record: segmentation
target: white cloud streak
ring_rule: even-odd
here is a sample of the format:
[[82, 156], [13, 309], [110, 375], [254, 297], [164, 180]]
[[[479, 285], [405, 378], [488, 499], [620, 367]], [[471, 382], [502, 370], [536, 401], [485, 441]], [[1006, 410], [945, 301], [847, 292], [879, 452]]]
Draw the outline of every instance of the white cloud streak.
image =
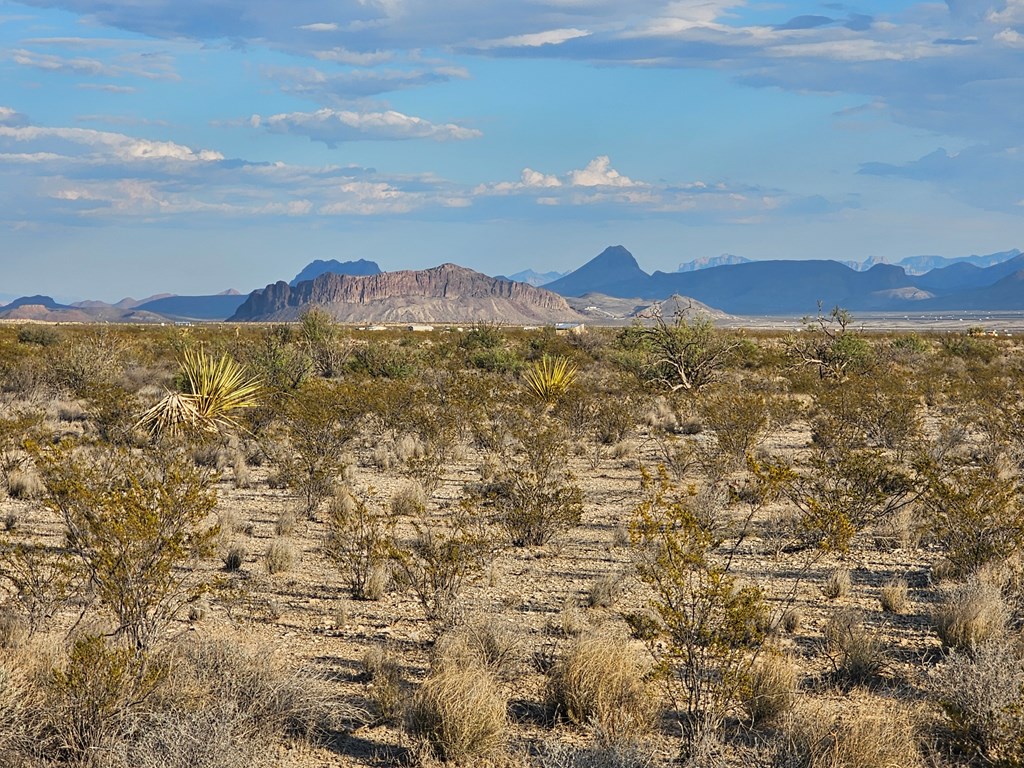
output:
[[262, 127], [269, 132], [304, 136], [332, 147], [343, 142], [363, 140], [394, 140], [427, 139], [438, 141], [475, 139], [483, 135], [480, 131], [450, 123], [437, 124], [416, 116], [411, 116], [392, 110], [380, 112], [360, 112], [325, 108], [312, 112], [298, 112], [277, 114], [266, 117], [254, 114], [250, 121], [253, 127]]

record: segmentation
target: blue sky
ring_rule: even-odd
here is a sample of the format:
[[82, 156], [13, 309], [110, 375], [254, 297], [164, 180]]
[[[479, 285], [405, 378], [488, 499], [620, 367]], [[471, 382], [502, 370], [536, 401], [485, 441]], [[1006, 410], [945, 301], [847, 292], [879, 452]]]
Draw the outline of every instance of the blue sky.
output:
[[625, 244], [647, 270], [674, 270], [681, 261], [728, 252], [752, 258], [899, 258], [923, 253], [954, 256], [1024, 247], [1024, 0], [809, 2], [718, 0], [276, 0], [0, 0], [0, 294], [46, 293], [65, 299], [249, 290], [293, 275], [312, 258], [374, 259], [385, 269], [425, 268], [450, 260], [491, 274], [574, 269], [610, 244]]

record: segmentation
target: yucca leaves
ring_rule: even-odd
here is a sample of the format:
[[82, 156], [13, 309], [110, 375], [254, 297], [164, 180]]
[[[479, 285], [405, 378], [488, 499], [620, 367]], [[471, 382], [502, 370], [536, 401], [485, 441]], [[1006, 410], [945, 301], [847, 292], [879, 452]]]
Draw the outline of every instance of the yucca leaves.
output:
[[183, 381], [182, 392], [170, 392], [155, 405], [144, 413], [136, 424], [155, 434], [179, 434], [184, 432], [215, 431], [239, 426], [233, 415], [235, 411], [253, 407], [259, 403], [262, 387], [259, 379], [247, 377], [244, 367], [226, 355], [216, 359], [200, 348], [190, 348], [185, 350], [180, 366]]
[[552, 357], [545, 354], [541, 360], [535, 362], [524, 371], [523, 378], [527, 391], [535, 397], [546, 402], [553, 402], [575, 382], [578, 368], [566, 357]]

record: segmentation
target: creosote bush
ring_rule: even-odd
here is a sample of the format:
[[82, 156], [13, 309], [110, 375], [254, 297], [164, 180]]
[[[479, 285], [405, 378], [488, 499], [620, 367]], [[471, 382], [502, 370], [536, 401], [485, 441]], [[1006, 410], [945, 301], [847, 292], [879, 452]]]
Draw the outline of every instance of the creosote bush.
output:
[[670, 682], [677, 687], [684, 720], [684, 754], [689, 754], [712, 733], [717, 732], [728, 713], [735, 708], [750, 668], [754, 652], [766, 639], [769, 620], [761, 589], [740, 584], [730, 572], [730, 560], [720, 560], [713, 551], [719, 541], [704, 519], [694, 512], [691, 493], [673, 486], [662, 466], [655, 478], [644, 470], [641, 501], [634, 511], [631, 529], [634, 561], [640, 579], [649, 587], [656, 618], [651, 624], [631, 627], [635, 633], [642, 633], [654, 654], [671, 671]]
[[197, 470], [185, 456], [170, 449], [137, 453], [118, 448], [107, 451], [76, 450], [64, 444], [36, 454], [47, 490], [46, 505], [59, 514], [66, 528], [67, 548], [81, 565], [102, 605], [116, 618], [116, 633], [127, 638], [131, 646], [140, 652], [150, 648], [177, 614], [178, 609], [205, 590], [191, 575], [191, 567], [199, 558], [214, 554], [218, 528], [207, 523], [217, 500], [208, 476]]
[[373, 501], [356, 497], [347, 489], [339, 489], [329, 505], [327, 516], [327, 531], [323, 552], [342, 570], [352, 596], [357, 599], [377, 600], [382, 597], [388, 581], [386, 568], [391, 554], [395, 523], [393, 517], [374, 506]]
[[524, 420], [511, 428], [512, 439], [499, 450], [497, 470], [489, 481], [469, 490], [469, 497], [472, 502], [493, 509], [493, 520], [506, 531], [514, 546], [532, 546], [543, 545], [560, 533], [579, 524], [582, 517], [583, 495], [567, 465], [565, 453], [566, 436], [559, 423], [541, 418]]

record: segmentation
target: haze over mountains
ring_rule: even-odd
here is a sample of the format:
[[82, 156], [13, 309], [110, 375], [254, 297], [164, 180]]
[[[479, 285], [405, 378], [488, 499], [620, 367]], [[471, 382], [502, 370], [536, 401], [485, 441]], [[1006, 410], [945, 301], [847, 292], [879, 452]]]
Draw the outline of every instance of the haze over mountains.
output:
[[625, 246], [611, 246], [567, 275], [526, 269], [509, 277], [491, 277], [449, 263], [432, 269], [383, 272], [375, 261], [315, 260], [288, 282], [282, 280], [244, 296], [233, 290], [210, 296], [156, 295], [143, 300], [125, 299], [114, 304], [88, 300], [65, 306], [46, 296], [21, 297], [0, 308], [0, 320], [156, 322], [172, 320], [285, 320], [297, 318], [307, 305], [325, 306], [337, 319], [349, 322], [473, 322], [483, 320], [532, 324], [584, 319], [622, 320], [674, 295], [734, 315], [805, 315], [813, 312], [819, 301], [826, 306], [838, 305], [854, 311], [908, 312], [1024, 310], [1024, 254], [1015, 249], [992, 254], [959, 257], [911, 256], [891, 265], [870, 260], [852, 265], [834, 260], [795, 260], [753, 261], [729, 254], [682, 263], [677, 272], [645, 272]]

